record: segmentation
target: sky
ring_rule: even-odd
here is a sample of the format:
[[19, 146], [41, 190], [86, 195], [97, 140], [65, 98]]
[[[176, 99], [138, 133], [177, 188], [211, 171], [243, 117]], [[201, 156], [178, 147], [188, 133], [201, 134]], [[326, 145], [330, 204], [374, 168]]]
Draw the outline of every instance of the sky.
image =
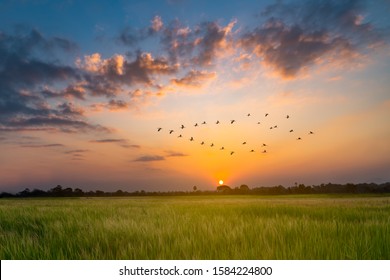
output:
[[309, 185], [325, 183], [381, 183], [390, 181], [390, 34], [390, 1], [203, 1], [172, 0], [158, 1], [96, 1], [2, 0], [0, 8], [0, 191], [18, 192], [26, 188], [47, 190], [58, 185], [86, 190], [123, 191], [191, 191], [195, 185], [199, 190], [215, 190], [220, 179], [233, 188], [245, 183], [250, 187], [282, 185], [286, 187], [299, 183]]

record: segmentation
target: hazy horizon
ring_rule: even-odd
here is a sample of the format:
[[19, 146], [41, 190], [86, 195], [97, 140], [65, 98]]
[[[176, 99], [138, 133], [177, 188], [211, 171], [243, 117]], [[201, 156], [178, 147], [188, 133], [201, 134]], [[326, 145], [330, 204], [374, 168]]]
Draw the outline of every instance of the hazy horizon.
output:
[[382, 183], [390, 181], [390, 95], [389, 1], [268, 1], [210, 2], [168, 0], [158, 1], [73, 2], [69, 1], [5, 1], [0, 4], [0, 184], [0, 191], [16, 192], [26, 188], [50, 189], [57, 185], [88, 190], [160, 191], [178, 190], [189, 191], [195, 184], [199, 190], [213, 190], [220, 180], [233, 187], [245, 184], [251, 187], [282, 185], [288, 187], [298, 182], [308, 185], [327, 183]]

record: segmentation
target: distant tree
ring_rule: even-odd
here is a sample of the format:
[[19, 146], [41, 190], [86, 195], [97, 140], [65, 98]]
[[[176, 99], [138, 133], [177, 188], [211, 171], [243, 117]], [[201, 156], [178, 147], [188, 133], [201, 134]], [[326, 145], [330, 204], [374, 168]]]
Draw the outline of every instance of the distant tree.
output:
[[197, 186], [193, 186], [193, 191], [196, 192], [197, 190]]
[[249, 185], [243, 184], [239, 187], [240, 192], [243, 193], [248, 193], [250, 189], [248, 186]]
[[220, 192], [227, 193], [232, 191], [231, 187], [230, 187], [226, 185], [221, 185], [217, 187], [217, 191]]

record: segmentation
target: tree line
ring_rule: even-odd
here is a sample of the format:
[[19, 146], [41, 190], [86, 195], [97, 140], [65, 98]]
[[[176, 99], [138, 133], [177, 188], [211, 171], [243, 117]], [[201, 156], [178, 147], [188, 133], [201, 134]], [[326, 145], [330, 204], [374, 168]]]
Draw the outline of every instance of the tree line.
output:
[[238, 187], [233, 188], [229, 186], [225, 185], [218, 186], [214, 191], [201, 191], [195, 186], [189, 191], [158, 191], [148, 192], [143, 190], [131, 192], [119, 190], [113, 192], [97, 190], [95, 191], [84, 191], [80, 188], [72, 188], [59, 185], [46, 191], [38, 189], [31, 190], [27, 188], [17, 193], [12, 193], [4, 192], [0, 193], [0, 198], [15, 197], [19, 197], [23, 198], [28, 197], [112, 197], [135, 196], [164, 196], [187, 195], [200, 195], [219, 194], [223, 195], [236, 194], [259, 195], [278, 195], [301, 194], [358, 194], [371, 193], [375, 194], [384, 193], [390, 193], [390, 182], [380, 184], [372, 183], [365, 183], [355, 184], [351, 183], [343, 184], [334, 184], [332, 183], [308, 186], [301, 184], [295, 183], [295, 185], [287, 188], [281, 185], [269, 187], [260, 187], [250, 188], [244, 184]]

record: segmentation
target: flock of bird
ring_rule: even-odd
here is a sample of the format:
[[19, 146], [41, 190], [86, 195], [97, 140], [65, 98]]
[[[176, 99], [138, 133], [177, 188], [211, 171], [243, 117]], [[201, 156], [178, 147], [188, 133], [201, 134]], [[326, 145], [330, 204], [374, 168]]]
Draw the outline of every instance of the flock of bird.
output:
[[[264, 143], [262, 143], [261, 148], [261, 153], [265, 154], [266, 152], [267, 154], [267, 149], [268, 145]], [[201, 125], [207, 125], [207, 121], [204, 121], [200, 123], [196, 123], [192, 126], [196, 127], [198, 127]], [[277, 129], [279, 125], [274, 125], [269, 127], [270, 130]], [[233, 119], [229, 121], [230, 125], [234, 125], [235, 122], [236, 124], [236, 119]], [[182, 130], [186, 129], [186, 126], [182, 124], [178, 129]], [[168, 131], [170, 135], [174, 133], [176, 131], [173, 129], [169, 129]], [[192, 142], [196, 141], [195, 140], [193, 136], [187, 139]], [[159, 132], [163, 130], [163, 128], [158, 126], [157, 131], [158, 132]], [[213, 142], [212, 142], [208, 144], [211, 148], [215, 146]], [[302, 139], [301, 135], [295, 139], [298, 141], [302, 140]], [[248, 149], [249, 152], [254, 153], [256, 149]], [[216, 120], [215, 123], [217, 125], [221, 124], [220, 120]], [[226, 150], [224, 146], [220, 146], [219, 150]], [[205, 145], [207, 144], [203, 141], [199, 142], [200, 145]], [[308, 135], [311, 135], [315, 133], [312, 131], [308, 131]], [[180, 134], [176, 137], [180, 138], [183, 138], [183, 134]], [[243, 145], [247, 145], [247, 144], [246, 140], [240, 144]], [[235, 153], [235, 151], [230, 151], [230, 155], [236, 154]], [[285, 117], [286, 119], [290, 119], [290, 115], [286, 115]], [[293, 129], [289, 129], [289, 133], [293, 133], [294, 131]], [[267, 113], [265, 113], [264, 117], [268, 117], [270, 115]], [[245, 116], [250, 117], [252, 117], [251, 116], [250, 112]], [[259, 125], [263, 122], [257, 122], [258, 126]]]

